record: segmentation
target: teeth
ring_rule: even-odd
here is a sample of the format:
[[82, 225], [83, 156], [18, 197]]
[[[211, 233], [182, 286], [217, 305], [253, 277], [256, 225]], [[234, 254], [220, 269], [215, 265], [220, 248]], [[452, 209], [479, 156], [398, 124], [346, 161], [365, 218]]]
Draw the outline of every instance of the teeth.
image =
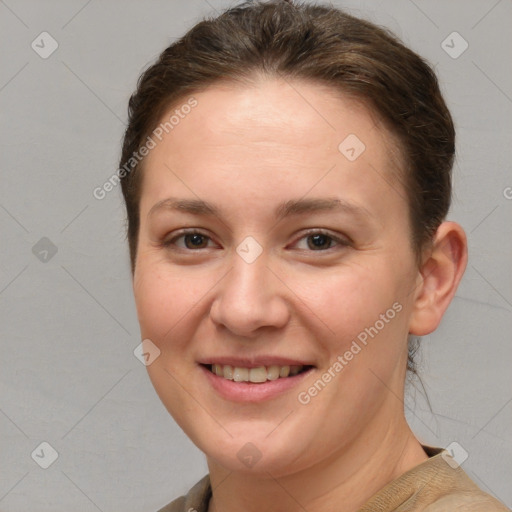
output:
[[[233, 374], [233, 378], [235, 382], [245, 382], [249, 381], [249, 369], [245, 368], [234, 367]], [[217, 374], [219, 376], [223, 376], [221, 373], [221, 375]]]
[[305, 367], [301, 365], [283, 366], [272, 365], [267, 367], [263, 366], [252, 368], [234, 367], [230, 365], [211, 364], [211, 371], [218, 376], [230, 380], [237, 382], [243, 382], [262, 383], [268, 380], [271, 381], [290, 376], [294, 376], [301, 372]]
[[296, 375], [301, 371], [302, 367], [297, 365], [292, 365], [294, 366], [290, 366], [290, 368], [289, 375], [292, 376]]
[[[234, 380], [234, 372], [233, 367], [229, 365], [225, 365], [223, 369], [223, 374], [221, 373], [220, 375], [229, 380]], [[223, 368], [219, 365], [215, 365], [218, 366], [222, 369]]]
[[258, 383], [265, 382], [267, 379], [267, 371], [266, 369], [263, 365], [262, 367], [252, 368], [249, 371], [249, 381], [254, 383]]
[[279, 378], [280, 371], [280, 367], [275, 365], [267, 367], [267, 379], [270, 380], [275, 380]]

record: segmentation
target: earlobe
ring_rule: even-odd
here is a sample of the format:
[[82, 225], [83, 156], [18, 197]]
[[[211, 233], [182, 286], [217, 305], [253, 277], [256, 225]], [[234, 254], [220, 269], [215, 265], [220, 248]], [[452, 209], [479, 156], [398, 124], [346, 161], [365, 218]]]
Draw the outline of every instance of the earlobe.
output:
[[443, 222], [438, 228], [428, 256], [423, 264], [418, 277], [418, 286], [409, 325], [409, 333], [413, 335], [422, 336], [429, 334], [437, 328], [456, 291], [464, 273], [467, 263], [467, 241], [465, 233], [461, 226], [454, 222]]

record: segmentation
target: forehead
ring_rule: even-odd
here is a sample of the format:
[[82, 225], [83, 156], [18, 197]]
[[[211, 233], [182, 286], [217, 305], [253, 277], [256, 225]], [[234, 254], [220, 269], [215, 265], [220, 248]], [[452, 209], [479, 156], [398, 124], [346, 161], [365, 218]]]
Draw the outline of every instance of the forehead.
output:
[[[271, 143], [322, 149], [329, 145], [337, 145], [350, 133], [366, 139], [372, 150], [378, 149], [374, 143], [386, 138], [385, 143], [391, 142], [392, 137], [384, 128], [375, 112], [360, 100], [346, 96], [332, 87], [316, 82], [294, 79], [260, 78], [250, 83], [243, 83], [228, 81], [219, 82], [193, 95], [198, 105], [169, 132], [163, 135], [171, 145], [174, 139], [180, 145], [187, 140], [202, 146], [238, 145], [240, 141], [267, 144]], [[177, 111], [190, 99], [185, 97], [171, 107], [161, 120], [162, 125]]]
[[[283, 192], [283, 186], [294, 196], [307, 193], [307, 188], [328, 191], [335, 187], [340, 191], [347, 190], [360, 195], [365, 189], [369, 194], [361, 200], [370, 201], [380, 194], [388, 193], [393, 201], [404, 199], [397, 180], [399, 174], [395, 160], [396, 145], [392, 136], [371, 110], [359, 101], [343, 96], [330, 87], [305, 81], [274, 79], [262, 79], [252, 84], [219, 83], [193, 95], [197, 105], [192, 109], [184, 109], [178, 123], [166, 132], [145, 159], [142, 201], [147, 198], [146, 212], [156, 201], [166, 198], [162, 180], [178, 181], [186, 179], [195, 195], [207, 195], [221, 184], [224, 189], [236, 194], [250, 189], [256, 194], [272, 195], [273, 191]], [[190, 99], [185, 97], [164, 115], [160, 122], [164, 123]]]

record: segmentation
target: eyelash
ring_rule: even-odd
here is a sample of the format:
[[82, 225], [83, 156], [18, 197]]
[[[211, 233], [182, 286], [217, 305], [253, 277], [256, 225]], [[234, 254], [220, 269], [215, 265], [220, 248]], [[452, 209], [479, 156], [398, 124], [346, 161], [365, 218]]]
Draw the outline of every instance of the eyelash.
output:
[[[351, 245], [351, 242], [342, 238], [336, 236], [322, 229], [313, 229], [303, 234], [295, 243], [299, 241], [315, 235], [321, 235], [326, 237], [332, 241], [330, 242], [336, 243], [339, 248], [347, 247]], [[206, 239], [211, 240], [209, 236], [196, 229], [181, 230], [177, 235], [170, 239], [163, 242], [162, 246], [166, 248], [172, 248], [175, 244], [176, 241], [188, 235], [199, 235]], [[326, 252], [336, 248], [337, 247], [328, 247], [327, 249], [311, 250], [307, 250], [307, 252], [317, 253], [318, 252]], [[208, 247], [196, 249], [189, 249], [185, 247], [179, 247], [178, 250], [183, 250], [189, 252], [198, 252], [202, 249], [207, 249]]]

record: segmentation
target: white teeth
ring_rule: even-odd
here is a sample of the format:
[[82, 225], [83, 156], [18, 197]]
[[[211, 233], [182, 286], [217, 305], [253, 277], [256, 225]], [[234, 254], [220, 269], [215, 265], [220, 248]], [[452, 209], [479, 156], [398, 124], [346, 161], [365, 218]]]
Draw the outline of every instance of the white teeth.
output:
[[249, 374], [249, 381], [254, 383], [258, 383], [265, 382], [267, 379], [267, 371], [266, 369], [263, 365], [262, 367], [252, 368], [250, 369]]
[[280, 368], [279, 366], [273, 365], [274, 366], [269, 366], [267, 369], [267, 379], [270, 380], [275, 380], [279, 378]]
[[276, 380], [279, 378], [284, 378], [294, 376], [301, 372], [305, 367], [301, 365], [284, 366], [272, 365], [267, 367], [263, 366], [254, 368], [234, 367], [229, 365], [211, 364], [211, 372], [220, 377], [237, 382], [242, 382], [263, 383], [263, 382]]
[[[235, 382], [247, 382], [249, 379], [249, 369], [245, 368], [234, 367], [233, 374], [233, 378]], [[221, 376], [223, 375], [218, 375]]]
[[[220, 375], [229, 380], [234, 380], [234, 374], [233, 367], [229, 365], [225, 365], [223, 369], [223, 376], [222, 374]], [[221, 365], [216, 365], [219, 366]]]

